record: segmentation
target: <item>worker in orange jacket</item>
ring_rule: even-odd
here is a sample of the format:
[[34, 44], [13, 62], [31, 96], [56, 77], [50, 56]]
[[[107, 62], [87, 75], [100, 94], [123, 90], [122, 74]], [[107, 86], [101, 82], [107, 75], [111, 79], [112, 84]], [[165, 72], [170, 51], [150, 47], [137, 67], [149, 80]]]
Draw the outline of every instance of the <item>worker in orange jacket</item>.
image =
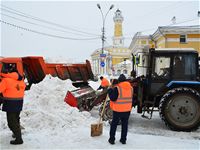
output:
[[110, 84], [109, 82], [105, 77], [101, 76], [101, 78], [100, 76], [101, 84], [97, 90], [103, 89], [103, 90], [108, 88]]
[[2, 79], [0, 83], [0, 93], [2, 93], [3, 105], [2, 110], [6, 112], [8, 126], [13, 133], [13, 135], [16, 139], [10, 141], [10, 144], [14, 144], [14, 145], [18, 144], [22, 144], [23, 142], [21, 134], [20, 121], [19, 122], [20, 117], [20, 113], [22, 110], [23, 105], [23, 101], [24, 93], [26, 85], [25, 84], [22, 76], [18, 73], [17, 74], [16, 68], [10, 67], [10, 69], [8, 69], [8, 72], [2, 73], [1, 74]]
[[126, 77], [122, 74], [121, 74], [118, 79], [118, 84], [112, 88], [108, 89], [108, 93], [110, 98], [110, 107], [113, 111], [113, 116], [110, 129], [110, 137], [108, 141], [111, 144], [115, 144], [115, 135], [118, 123], [120, 119], [121, 121], [122, 128], [120, 141], [122, 144], [126, 144], [128, 127], [128, 122], [130, 114], [132, 107], [133, 89], [130, 83], [126, 81]]

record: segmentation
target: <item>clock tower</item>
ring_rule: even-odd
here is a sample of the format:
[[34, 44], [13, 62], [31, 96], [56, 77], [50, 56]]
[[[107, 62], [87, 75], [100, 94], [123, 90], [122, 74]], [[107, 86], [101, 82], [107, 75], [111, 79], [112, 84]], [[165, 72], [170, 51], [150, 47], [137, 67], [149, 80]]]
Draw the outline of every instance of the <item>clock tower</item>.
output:
[[120, 47], [124, 45], [124, 40], [122, 31], [122, 27], [123, 17], [120, 10], [118, 9], [117, 9], [113, 18], [115, 24], [114, 26], [114, 30], [113, 45], [115, 47]]

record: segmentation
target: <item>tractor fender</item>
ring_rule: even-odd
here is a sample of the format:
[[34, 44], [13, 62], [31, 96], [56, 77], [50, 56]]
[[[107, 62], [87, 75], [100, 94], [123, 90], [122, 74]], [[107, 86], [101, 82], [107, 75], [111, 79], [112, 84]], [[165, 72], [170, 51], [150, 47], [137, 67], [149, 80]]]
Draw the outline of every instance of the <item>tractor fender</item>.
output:
[[175, 86], [200, 86], [200, 82], [196, 81], [170, 81], [166, 86], [169, 88], [171, 88]]

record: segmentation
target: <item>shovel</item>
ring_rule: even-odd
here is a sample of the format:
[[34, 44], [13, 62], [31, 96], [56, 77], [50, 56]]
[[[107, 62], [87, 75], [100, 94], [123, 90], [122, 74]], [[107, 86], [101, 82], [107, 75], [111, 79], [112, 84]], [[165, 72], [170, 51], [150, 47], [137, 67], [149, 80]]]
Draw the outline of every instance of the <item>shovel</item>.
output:
[[102, 120], [104, 113], [105, 107], [108, 100], [108, 93], [104, 102], [103, 106], [99, 120], [97, 124], [91, 124], [91, 135], [92, 137], [96, 136], [100, 136], [103, 132], [103, 125]]

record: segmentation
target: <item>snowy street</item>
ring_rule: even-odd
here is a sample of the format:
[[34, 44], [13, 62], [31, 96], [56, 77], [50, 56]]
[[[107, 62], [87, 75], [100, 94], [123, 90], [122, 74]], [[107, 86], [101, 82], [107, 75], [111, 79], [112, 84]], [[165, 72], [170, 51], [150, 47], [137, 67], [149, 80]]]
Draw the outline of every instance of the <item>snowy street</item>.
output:
[[[53, 78], [48, 75], [43, 81], [36, 85], [33, 85], [30, 90], [26, 92], [24, 103], [24, 108], [21, 114], [21, 123], [26, 129], [22, 131], [23, 135], [24, 144], [15, 146], [9, 144], [10, 140], [12, 139], [11, 132], [7, 126], [5, 112], [0, 112], [1, 119], [0, 146], [1, 149], [51, 149], [182, 149], [191, 149], [200, 150], [200, 129], [194, 132], [177, 132], [169, 130], [160, 119], [158, 112], [155, 112], [152, 119], [148, 120], [141, 117], [141, 114], [137, 114], [135, 109], [133, 109], [129, 122], [129, 127], [127, 144], [123, 145], [119, 142], [120, 134], [120, 125], [118, 127], [115, 145], [110, 145], [107, 141], [109, 137], [109, 124], [104, 121], [104, 130], [103, 135], [96, 137], [90, 137], [90, 125], [93, 123], [97, 123], [98, 119], [98, 107], [93, 108], [92, 112], [79, 112], [78, 109], [71, 107], [64, 102], [64, 98], [67, 90], [71, 90], [76, 89], [72, 85], [70, 80], [62, 81], [57, 78]], [[90, 81], [90, 85], [96, 90], [100, 83]]]

